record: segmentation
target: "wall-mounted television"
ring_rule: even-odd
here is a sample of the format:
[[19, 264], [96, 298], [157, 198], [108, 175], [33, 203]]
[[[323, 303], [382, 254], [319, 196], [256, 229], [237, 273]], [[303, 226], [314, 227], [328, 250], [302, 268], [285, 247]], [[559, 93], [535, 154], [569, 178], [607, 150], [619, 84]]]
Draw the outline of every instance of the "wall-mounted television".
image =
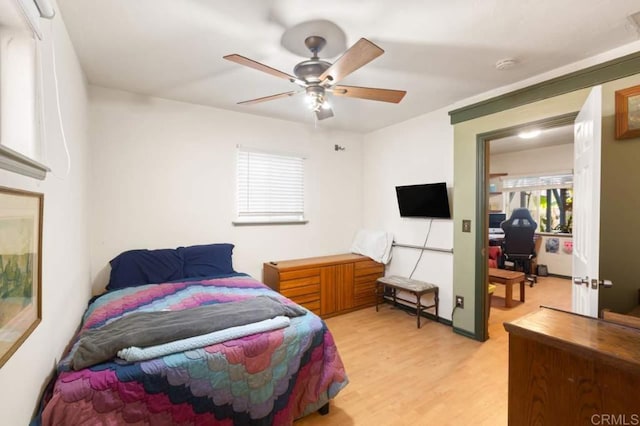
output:
[[396, 186], [396, 193], [401, 217], [440, 218], [451, 218], [447, 189], [445, 182], [427, 184], [400, 186]]

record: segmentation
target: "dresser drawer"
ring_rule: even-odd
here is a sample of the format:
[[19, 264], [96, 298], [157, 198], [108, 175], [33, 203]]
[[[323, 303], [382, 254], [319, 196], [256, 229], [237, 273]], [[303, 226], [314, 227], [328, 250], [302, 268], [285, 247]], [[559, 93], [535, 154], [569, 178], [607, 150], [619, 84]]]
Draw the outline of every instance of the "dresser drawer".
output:
[[314, 312], [320, 311], [320, 302], [318, 293], [312, 293], [308, 294], [300, 295], [289, 297], [292, 301]]
[[318, 274], [317, 276], [313, 276], [294, 279], [287, 280], [285, 281], [281, 281], [280, 286], [280, 291], [292, 289], [299, 287], [307, 286], [316, 284], [319, 285], [320, 281], [320, 277]]
[[[376, 282], [378, 275], [372, 275], [373, 279], [365, 279], [357, 278], [355, 284], [354, 294], [356, 306], [371, 305], [375, 303], [375, 298]], [[368, 278], [372, 276], [367, 276], [364, 278]]]
[[302, 278], [315, 276], [319, 277], [320, 273], [320, 268], [309, 268], [307, 269], [303, 269], [295, 270], [280, 272], [280, 282], [284, 281], [297, 279]]
[[354, 291], [356, 295], [363, 294], [370, 294], [375, 293], [376, 284], [377, 276], [373, 276], [373, 279], [362, 279], [358, 278], [355, 282], [355, 287]]
[[295, 302], [309, 310], [317, 314], [321, 313], [320, 312], [320, 300], [311, 301], [302, 303], [294, 300]]
[[354, 301], [356, 307], [360, 307], [371, 306], [375, 304], [376, 298], [375, 293], [370, 293], [372, 294], [368, 295], [355, 296]]
[[304, 305], [303, 306], [308, 309], [315, 314], [319, 316], [322, 311], [320, 309], [320, 301], [318, 300], [318, 301], [313, 303], [309, 303]]
[[379, 275], [383, 274], [385, 268], [383, 264], [371, 260], [369, 261], [356, 262], [355, 267], [355, 276], [358, 277], [366, 275], [378, 274]]
[[295, 302], [306, 307], [307, 305], [316, 302], [320, 303], [319, 302], [319, 295], [316, 293], [310, 293], [308, 294], [307, 294], [295, 296], [291, 298], [290, 299]]
[[326, 317], [348, 312], [357, 309], [373, 305], [375, 301], [375, 286], [376, 280], [384, 275], [384, 265], [361, 255], [349, 253], [311, 258], [273, 261], [263, 263], [263, 279], [266, 284], [294, 302], [319, 315]]
[[320, 290], [320, 286], [318, 282], [317, 284], [313, 284], [304, 286], [300, 286], [292, 288], [286, 289], [281, 288], [280, 293], [285, 296], [293, 300], [294, 298], [305, 295], [309, 295], [314, 294], [319, 300]]

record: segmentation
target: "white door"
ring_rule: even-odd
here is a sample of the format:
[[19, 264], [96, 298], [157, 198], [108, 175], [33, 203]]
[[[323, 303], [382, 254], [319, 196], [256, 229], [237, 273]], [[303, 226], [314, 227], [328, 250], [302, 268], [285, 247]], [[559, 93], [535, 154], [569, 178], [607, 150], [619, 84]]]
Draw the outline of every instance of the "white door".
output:
[[599, 244], [600, 210], [600, 192], [602, 96], [602, 86], [596, 86], [591, 91], [585, 103], [577, 116], [574, 126], [574, 162], [573, 213], [573, 272], [574, 282], [572, 294], [572, 308], [574, 312], [594, 317], [598, 315]]

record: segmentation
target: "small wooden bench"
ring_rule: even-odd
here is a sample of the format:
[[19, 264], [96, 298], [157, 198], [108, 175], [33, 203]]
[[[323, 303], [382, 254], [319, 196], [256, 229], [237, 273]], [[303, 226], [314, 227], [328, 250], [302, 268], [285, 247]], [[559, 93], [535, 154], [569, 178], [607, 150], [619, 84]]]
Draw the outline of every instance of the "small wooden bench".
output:
[[[397, 276], [380, 277], [376, 283], [376, 311], [378, 311], [378, 304], [380, 297], [380, 286], [383, 290], [382, 295], [384, 294], [384, 288], [388, 287], [392, 289], [392, 294], [394, 306], [397, 304], [396, 290], [403, 290], [416, 295], [416, 305], [417, 327], [421, 327], [420, 317], [422, 312], [427, 309], [435, 308], [435, 316], [437, 322], [438, 318], [439, 288], [433, 284], [425, 282]], [[434, 293], [434, 303], [431, 305], [422, 305], [421, 301], [421, 297], [429, 293]]]
[[489, 282], [501, 284], [506, 286], [505, 297], [505, 307], [510, 308], [513, 306], [512, 290], [513, 284], [520, 283], [520, 301], [525, 303], [525, 274], [521, 272], [494, 268], [489, 268]]

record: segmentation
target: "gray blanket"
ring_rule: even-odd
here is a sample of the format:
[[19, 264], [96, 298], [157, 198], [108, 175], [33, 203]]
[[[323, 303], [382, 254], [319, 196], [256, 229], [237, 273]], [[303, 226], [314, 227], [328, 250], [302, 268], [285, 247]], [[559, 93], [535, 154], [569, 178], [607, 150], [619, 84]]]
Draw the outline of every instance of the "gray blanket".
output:
[[81, 337], [71, 362], [71, 366], [75, 371], [114, 358], [119, 350], [132, 346], [147, 347], [209, 333], [231, 327], [249, 324], [278, 316], [294, 317], [303, 315], [307, 312], [298, 306], [282, 304], [280, 301], [267, 296], [259, 296], [247, 300], [209, 305], [178, 311], [139, 312], [128, 315], [98, 329], [86, 331]]

